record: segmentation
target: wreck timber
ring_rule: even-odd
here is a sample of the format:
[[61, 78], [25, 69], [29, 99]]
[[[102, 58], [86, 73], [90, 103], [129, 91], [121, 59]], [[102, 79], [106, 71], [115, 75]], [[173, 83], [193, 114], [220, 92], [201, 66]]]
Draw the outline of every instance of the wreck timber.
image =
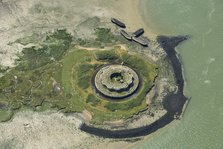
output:
[[144, 29], [142, 28], [139, 29], [133, 33], [134, 38], [135, 37], [138, 37], [142, 35], [144, 33]]
[[111, 18], [111, 22], [117, 25], [122, 28], [126, 28], [126, 25], [122, 22], [114, 18]]
[[144, 40], [142, 38], [132, 37], [132, 40], [138, 43], [143, 46], [148, 46], [148, 43]]
[[132, 36], [130, 34], [123, 30], [120, 31], [120, 32], [122, 36], [123, 36], [128, 40], [132, 40]]

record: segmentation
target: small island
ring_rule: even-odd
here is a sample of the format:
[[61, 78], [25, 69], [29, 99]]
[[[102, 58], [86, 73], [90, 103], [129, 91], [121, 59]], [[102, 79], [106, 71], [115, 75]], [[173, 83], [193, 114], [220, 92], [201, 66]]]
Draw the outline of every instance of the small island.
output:
[[[39, 35], [34, 35], [16, 40], [13, 44], [22, 44], [24, 48], [17, 61], [16, 67], [9, 69], [1, 68], [0, 89], [0, 121], [3, 122], [10, 120], [14, 113], [22, 110], [31, 109], [35, 111], [57, 110], [65, 114], [74, 114], [83, 122], [80, 129], [86, 132], [97, 136], [109, 138], [124, 138], [139, 137], [147, 135], [168, 124], [175, 119], [179, 119], [182, 113], [184, 105], [187, 100], [183, 93], [184, 83], [181, 64], [176, 54], [175, 47], [181, 42], [187, 39], [187, 36], [170, 37], [162, 36], [158, 36], [156, 41], [150, 40], [142, 35], [141, 39], [146, 42], [147, 46], [143, 46], [134, 41], [127, 40], [120, 34], [120, 30], [116, 27], [109, 24], [104, 27], [99, 25], [91, 30], [91, 38], [83, 38], [72, 35], [65, 28]], [[94, 17], [82, 22], [81, 27], [90, 22], [98, 22], [99, 18]], [[37, 43], [40, 38], [45, 40]]]

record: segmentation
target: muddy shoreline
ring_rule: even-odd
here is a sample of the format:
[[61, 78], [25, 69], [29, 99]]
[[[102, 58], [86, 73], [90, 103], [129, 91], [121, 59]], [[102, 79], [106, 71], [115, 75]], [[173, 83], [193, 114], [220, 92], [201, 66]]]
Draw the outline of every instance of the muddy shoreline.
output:
[[94, 127], [94, 126], [86, 124], [82, 124], [80, 128], [83, 131], [100, 137], [109, 138], [131, 138], [136, 137], [145, 136], [156, 131], [157, 130], [163, 127], [171, 122], [176, 118], [179, 118], [182, 112], [183, 107], [187, 99], [184, 95], [183, 93], [184, 85], [184, 81], [182, 71], [182, 65], [178, 57], [177, 56], [177, 52], [175, 51], [175, 47], [179, 45], [182, 42], [188, 39], [188, 36], [166, 37], [168, 36], [157, 36], [157, 41], [162, 48], [164, 49], [167, 54], [167, 57], [173, 68], [173, 72], [175, 76], [176, 82], [178, 89], [176, 93], [170, 93], [164, 98], [163, 103], [164, 107], [167, 111], [167, 113], [162, 117], [160, 119], [149, 125], [137, 128], [132, 129], [118, 130], [108, 130]]

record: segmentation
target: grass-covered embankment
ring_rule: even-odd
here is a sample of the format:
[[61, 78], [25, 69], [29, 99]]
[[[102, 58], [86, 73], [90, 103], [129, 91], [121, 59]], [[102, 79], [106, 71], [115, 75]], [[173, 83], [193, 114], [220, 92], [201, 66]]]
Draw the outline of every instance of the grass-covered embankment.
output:
[[[153, 85], [154, 78], [156, 77], [156, 66], [150, 63], [135, 53], [131, 54], [117, 47], [113, 50], [105, 51], [93, 51], [79, 50], [69, 54], [69, 55], [64, 61], [64, 66], [71, 65], [68, 67], [64, 67], [62, 74], [62, 78], [65, 90], [69, 91], [73, 90], [76, 95], [73, 101], [81, 105], [93, 114], [93, 118], [92, 122], [98, 123], [102, 122], [106, 120], [125, 118], [129, 117], [138, 112], [146, 108], [145, 96], [149, 90]], [[141, 86], [134, 96], [128, 99], [119, 101], [105, 100], [101, 97], [95, 95], [95, 91], [92, 89], [91, 80], [94, 75], [96, 69], [104, 65], [111, 64], [113, 63], [122, 63], [131, 67], [137, 71], [140, 76], [141, 80]], [[74, 57], [80, 57], [82, 58], [77, 58], [77, 62]], [[73, 80], [67, 79], [73, 77]]]

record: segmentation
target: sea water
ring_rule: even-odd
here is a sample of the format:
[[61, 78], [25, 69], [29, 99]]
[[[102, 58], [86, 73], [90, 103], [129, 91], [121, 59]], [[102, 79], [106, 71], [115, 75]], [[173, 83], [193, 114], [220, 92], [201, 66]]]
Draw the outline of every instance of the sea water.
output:
[[185, 80], [186, 84], [185, 89], [185, 94], [191, 98], [182, 120], [173, 123], [169, 126], [151, 135], [151, 137], [134, 148], [139, 149], [223, 149], [223, 0], [140, 0], [140, 9], [144, 20], [153, 31], [158, 34], [171, 36], [180, 35], [190, 35], [191, 38], [187, 41], [181, 44], [177, 49], [181, 57], [181, 60], [183, 64]]

